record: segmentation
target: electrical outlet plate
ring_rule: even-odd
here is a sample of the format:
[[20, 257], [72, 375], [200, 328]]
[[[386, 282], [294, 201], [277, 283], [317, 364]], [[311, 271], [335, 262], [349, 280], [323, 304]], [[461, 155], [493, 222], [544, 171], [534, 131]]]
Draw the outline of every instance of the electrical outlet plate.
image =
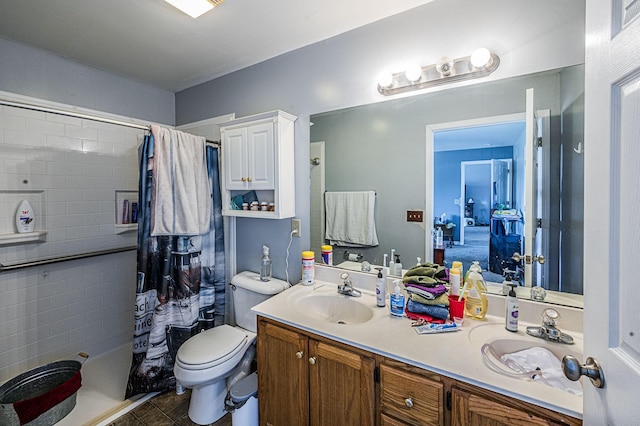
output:
[[291, 231], [294, 232], [292, 236], [300, 238], [301, 236], [301, 219], [292, 219], [291, 224]]
[[407, 222], [423, 222], [423, 211], [419, 210], [408, 210], [406, 213], [406, 218]]

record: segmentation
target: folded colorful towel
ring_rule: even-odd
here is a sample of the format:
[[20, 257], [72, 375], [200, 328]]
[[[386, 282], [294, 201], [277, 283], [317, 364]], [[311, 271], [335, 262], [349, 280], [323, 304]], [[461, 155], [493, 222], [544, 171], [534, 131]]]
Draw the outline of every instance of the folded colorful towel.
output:
[[435, 318], [444, 319], [448, 318], [449, 314], [449, 310], [445, 307], [441, 306], [430, 305], [426, 305], [419, 303], [412, 301], [414, 300], [409, 299], [407, 303], [406, 308], [409, 312], [425, 314], [429, 315]]
[[421, 304], [430, 305], [438, 305], [446, 307], [450, 306], [449, 305], [449, 299], [448, 294], [444, 293], [438, 296], [433, 299], [426, 298], [419, 294], [415, 293], [409, 295], [409, 299]]
[[404, 277], [413, 276], [427, 276], [435, 278], [446, 278], [446, 269], [442, 266], [437, 264], [431, 263], [422, 263], [424, 264], [417, 265], [411, 268], [405, 273]]
[[411, 312], [406, 309], [406, 306], [405, 308], [405, 315], [410, 319], [415, 321], [416, 320], [423, 320], [432, 323], [442, 324], [446, 322], [446, 320], [444, 319], [435, 318], [429, 315]]
[[412, 283], [405, 283], [404, 286], [407, 291], [410, 291], [410, 289], [418, 289], [431, 294], [436, 297], [448, 291], [444, 285], [440, 284], [430, 287]]
[[419, 288], [407, 287], [405, 287], [406, 291], [411, 295], [412, 294], [416, 294], [426, 299], [433, 300], [438, 296], [434, 296], [433, 294]]
[[433, 286], [444, 283], [437, 278], [426, 276], [407, 276], [405, 275], [402, 280], [406, 285], [407, 283], [420, 284], [426, 286]]

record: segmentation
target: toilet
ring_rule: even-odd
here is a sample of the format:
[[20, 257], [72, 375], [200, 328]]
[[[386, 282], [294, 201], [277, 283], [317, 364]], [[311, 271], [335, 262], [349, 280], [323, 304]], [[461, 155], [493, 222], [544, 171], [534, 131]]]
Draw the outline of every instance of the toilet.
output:
[[206, 330], [190, 338], [182, 344], [177, 353], [174, 368], [177, 390], [187, 388], [192, 390], [188, 414], [193, 422], [203, 425], [215, 422], [225, 414], [225, 398], [230, 387], [235, 383], [251, 373], [251, 365], [255, 356], [255, 344], [257, 328], [256, 315], [250, 311], [252, 307], [289, 287], [288, 283], [273, 278], [267, 282], [260, 281], [259, 274], [248, 271], [237, 274], [231, 281], [232, 294], [236, 326], [223, 325]]

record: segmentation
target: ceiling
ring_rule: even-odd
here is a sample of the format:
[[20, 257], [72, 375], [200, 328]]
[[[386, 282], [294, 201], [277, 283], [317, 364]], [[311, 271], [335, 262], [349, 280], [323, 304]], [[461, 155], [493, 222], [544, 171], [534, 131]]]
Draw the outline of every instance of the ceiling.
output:
[[77, 62], [145, 82], [170, 91], [175, 92], [263, 61], [432, 1], [426, 0], [229, 0], [197, 19], [193, 19], [162, 0], [0, 0], [0, 37], [49, 51]]

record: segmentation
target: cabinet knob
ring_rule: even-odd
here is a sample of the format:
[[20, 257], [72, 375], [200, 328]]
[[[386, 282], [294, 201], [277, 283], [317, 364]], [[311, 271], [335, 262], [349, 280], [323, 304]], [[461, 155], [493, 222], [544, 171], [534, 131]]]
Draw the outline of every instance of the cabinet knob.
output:
[[251, 182], [252, 180], [251, 176], [250, 178], [249, 176], [247, 179], [248, 182]]
[[405, 402], [405, 404], [408, 408], [412, 408], [414, 404], [413, 403], [411, 396], [410, 398], [406, 398], [404, 402]]
[[310, 357], [309, 359], [309, 363], [313, 365], [316, 363], [316, 357]]
[[302, 351], [298, 351], [297, 353], [296, 351], [296, 356], [298, 359], [302, 359], [302, 358], [304, 354]]
[[246, 178], [244, 177], [242, 177], [241, 180], [242, 182], [246, 182]]

